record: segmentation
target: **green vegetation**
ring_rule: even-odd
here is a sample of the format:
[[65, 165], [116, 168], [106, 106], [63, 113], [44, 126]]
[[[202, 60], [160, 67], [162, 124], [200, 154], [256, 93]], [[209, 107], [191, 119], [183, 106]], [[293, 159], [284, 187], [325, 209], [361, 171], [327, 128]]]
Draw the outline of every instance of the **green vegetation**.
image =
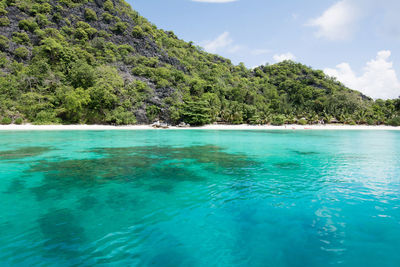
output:
[[285, 124], [286, 120], [285, 116], [283, 115], [276, 115], [271, 118], [271, 124], [277, 126], [279, 126]]
[[15, 124], [20, 125], [23, 123], [23, 119], [21, 118], [16, 118], [14, 122]]
[[137, 38], [141, 38], [145, 35], [142, 28], [138, 26], [135, 26], [133, 29], [132, 33], [133, 37]]
[[12, 35], [12, 41], [18, 44], [23, 45], [29, 45], [30, 43], [30, 39], [27, 33], [23, 32], [14, 32]]
[[128, 27], [127, 23], [123, 22], [117, 22], [112, 29], [113, 31], [120, 34], [124, 33], [124, 32]]
[[211, 109], [207, 107], [207, 103], [204, 101], [199, 101], [195, 102], [189, 101], [184, 104], [182, 114], [182, 119], [186, 122], [192, 125], [198, 126], [199, 125], [203, 125], [211, 122], [211, 119], [209, 114]]
[[22, 30], [33, 32], [40, 27], [38, 25], [35, 21], [32, 20], [34, 19], [27, 20], [23, 19], [25, 20], [20, 20], [18, 24], [19, 28]]
[[29, 122], [37, 124], [58, 123], [87, 123], [116, 124], [150, 123], [159, 120], [176, 124], [183, 122], [195, 125], [217, 122], [236, 124], [244, 123], [281, 125], [287, 123], [311, 124], [323, 121], [327, 123], [333, 122], [376, 125], [383, 124], [400, 126], [400, 99], [375, 101], [355, 91], [349, 89], [334, 79], [327, 76], [321, 71], [290, 61], [248, 69], [242, 64], [235, 66], [227, 59], [205, 52], [191, 43], [179, 40], [172, 31], [162, 31], [137, 13], [123, 0], [97, 2], [82, 0], [20, 0], [16, 1], [3, 1], [0, 10], [0, 75], [0, 119], [8, 118], [17, 123]]
[[0, 124], [4, 125], [8, 125], [12, 123], [12, 119], [8, 117], [3, 117], [0, 122]]
[[29, 55], [29, 50], [25, 47], [20, 47], [16, 49], [15, 48], [14, 54], [17, 58], [22, 59], [27, 59], [27, 58]]
[[388, 119], [388, 124], [392, 126], [400, 126], [400, 117], [397, 117], [393, 118], [389, 120]]
[[112, 1], [110, 0], [108, 0], [104, 2], [104, 9], [107, 11], [113, 11], [114, 9], [114, 5]]
[[107, 12], [104, 12], [102, 15], [103, 20], [107, 22], [108, 23], [112, 22], [114, 18], [114, 16]]
[[85, 10], [85, 19], [89, 21], [95, 21], [97, 20], [97, 16], [95, 12], [96, 11], [91, 10], [93, 9], [87, 8]]
[[307, 124], [307, 120], [306, 120], [303, 118], [297, 121], [299, 122], [296, 122], [300, 125], [306, 125]]
[[6, 17], [0, 17], [0, 25], [1, 27], [8, 26], [10, 23], [9, 19]]
[[0, 35], [0, 50], [3, 51], [9, 48], [9, 42], [10, 42], [8, 38], [2, 35]]

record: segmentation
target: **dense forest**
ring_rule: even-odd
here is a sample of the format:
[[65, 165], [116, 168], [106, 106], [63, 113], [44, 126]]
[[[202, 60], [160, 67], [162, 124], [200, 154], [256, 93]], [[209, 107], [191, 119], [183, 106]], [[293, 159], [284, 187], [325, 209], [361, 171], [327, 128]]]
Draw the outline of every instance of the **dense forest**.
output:
[[374, 100], [346, 87], [335, 79], [328, 77], [321, 71], [290, 61], [249, 69], [242, 64], [235, 66], [227, 59], [206, 52], [192, 43], [179, 40], [173, 32], [161, 30], [141, 16], [122, 0], [2, 0], [0, 6], [0, 120], [2, 124], [17, 123], [52, 124], [57, 123], [74, 124], [78, 123], [119, 125], [154, 122], [158, 120], [173, 124], [183, 122], [195, 125], [217, 122], [235, 124], [247, 123], [254, 124], [267, 124], [337, 122], [349, 124], [381, 124], [400, 125], [400, 100]]

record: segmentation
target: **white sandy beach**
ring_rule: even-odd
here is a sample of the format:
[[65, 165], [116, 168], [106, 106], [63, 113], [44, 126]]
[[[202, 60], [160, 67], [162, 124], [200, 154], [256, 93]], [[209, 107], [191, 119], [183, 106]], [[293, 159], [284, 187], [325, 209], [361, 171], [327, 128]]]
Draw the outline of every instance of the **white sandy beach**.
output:
[[[169, 127], [170, 130], [215, 130], [393, 130], [400, 131], [400, 127], [385, 126], [349, 125], [330, 124], [328, 125], [288, 125], [282, 126], [260, 125], [224, 125], [212, 124], [199, 127], [190, 127], [186, 128], [174, 127]], [[67, 130], [164, 130], [166, 129], [154, 128], [149, 125], [114, 126], [104, 125], [30, 125], [32, 124], [16, 125], [0, 125], [0, 131], [28, 131], [43, 130], [47, 131], [54, 130], [52, 131]]]

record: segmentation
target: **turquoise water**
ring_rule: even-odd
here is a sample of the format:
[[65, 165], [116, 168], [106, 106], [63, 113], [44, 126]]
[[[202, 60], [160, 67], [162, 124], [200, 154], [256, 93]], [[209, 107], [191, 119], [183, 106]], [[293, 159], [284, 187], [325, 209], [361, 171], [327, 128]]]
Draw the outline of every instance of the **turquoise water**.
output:
[[0, 266], [172, 266], [400, 266], [400, 132], [382, 131], [185, 131], [167, 130], [163, 131], [106, 131], [0, 132]]

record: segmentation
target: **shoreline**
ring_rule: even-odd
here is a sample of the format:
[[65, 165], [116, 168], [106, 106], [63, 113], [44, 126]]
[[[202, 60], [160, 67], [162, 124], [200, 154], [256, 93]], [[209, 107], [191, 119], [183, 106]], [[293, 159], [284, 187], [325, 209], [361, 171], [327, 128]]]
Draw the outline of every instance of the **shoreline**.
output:
[[245, 124], [239, 125], [220, 125], [214, 124], [197, 127], [189, 127], [185, 128], [173, 126], [169, 127], [168, 129], [154, 128], [150, 125], [139, 125], [121, 126], [99, 125], [33, 125], [29, 124], [19, 125], [12, 124], [10, 125], [0, 125], [0, 131], [72, 131], [107, 130], [389, 130], [400, 131], [400, 127], [386, 126], [351, 125], [328, 124], [326, 125], [285, 125], [281, 126], [263, 125], [249, 125]]

